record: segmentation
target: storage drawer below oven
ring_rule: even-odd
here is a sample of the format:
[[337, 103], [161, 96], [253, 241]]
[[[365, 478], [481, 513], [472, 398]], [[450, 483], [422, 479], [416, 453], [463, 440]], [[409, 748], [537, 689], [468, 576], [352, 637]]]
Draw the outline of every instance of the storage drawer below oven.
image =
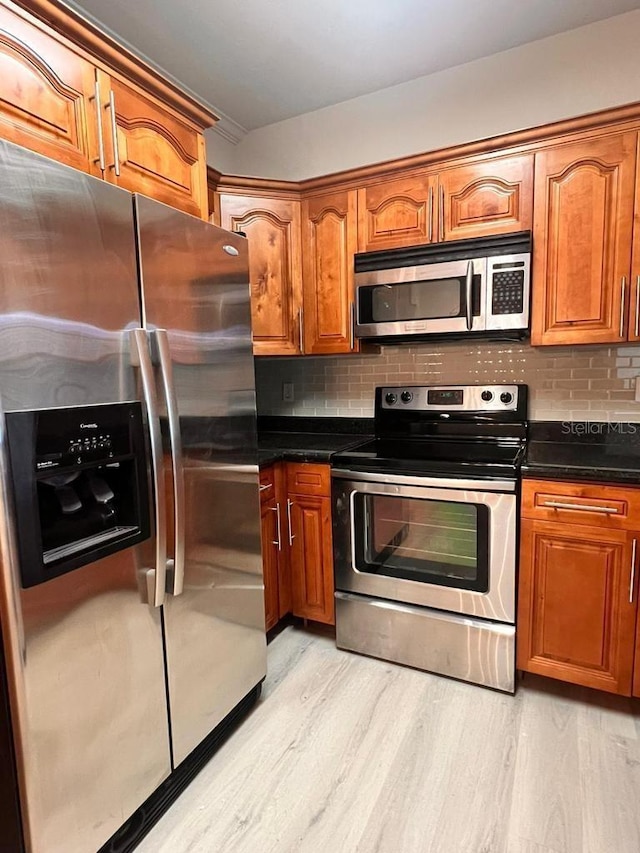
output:
[[511, 693], [515, 692], [515, 626], [485, 621], [417, 606], [401, 604], [348, 593], [336, 592], [336, 644], [340, 648], [489, 687]]

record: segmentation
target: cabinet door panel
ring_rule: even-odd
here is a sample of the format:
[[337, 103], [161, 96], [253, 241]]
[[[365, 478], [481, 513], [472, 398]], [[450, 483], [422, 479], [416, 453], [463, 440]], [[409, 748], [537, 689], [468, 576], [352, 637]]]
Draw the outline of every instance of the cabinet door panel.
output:
[[0, 136], [63, 163], [89, 173], [100, 174], [97, 157], [93, 128], [89, 131], [87, 113], [91, 112], [92, 123], [96, 112], [88, 104], [94, 90], [95, 71], [92, 65], [58, 41], [4, 7], [0, 7]]
[[332, 540], [331, 529], [331, 502], [329, 498], [289, 494], [292, 531], [294, 537], [290, 553], [291, 559], [293, 610], [294, 615], [329, 624], [335, 624]]
[[300, 205], [299, 201], [236, 196], [222, 193], [220, 197], [221, 226], [230, 230], [245, 232], [249, 241], [252, 324], [254, 351], [256, 355], [294, 355], [300, 352], [301, 265], [300, 238]]
[[351, 352], [354, 347], [352, 323], [353, 299], [353, 269], [357, 224], [355, 191], [335, 193], [315, 198], [305, 199], [302, 207], [303, 235], [303, 277], [304, 299], [304, 338], [305, 352], [318, 354]]
[[[640, 341], [640, 173], [637, 172], [636, 179], [635, 204], [633, 235], [633, 245], [631, 275], [629, 322], [628, 327], [628, 340]], [[636, 163], [640, 162], [640, 134], [638, 134]]]
[[436, 202], [437, 179], [433, 176], [413, 176], [377, 184], [358, 190], [358, 248], [361, 252], [387, 248], [407, 246], [429, 243], [436, 239], [437, 225], [434, 214]]
[[439, 177], [441, 190], [439, 203], [444, 205], [439, 221], [444, 232], [439, 234], [440, 240], [453, 240], [519, 231], [531, 229], [533, 216], [533, 155], [523, 155], [517, 157], [496, 159], [469, 164], [442, 172]]
[[636, 602], [630, 603], [632, 533], [525, 520], [522, 524], [518, 621], [518, 668], [614, 693], [630, 696], [636, 611]]
[[[112, 124], [111, 108], [109, 104], [109, 81], [103, 78], [103, 98], [102, 113], [109, 166], [106, 175], [107, 179], [133, 192], [138, 192], [199, 217], [208, 218], [208, 202], [203, 138], [199, 133], [170, 112], [132, 88], [114, 78], [110, 79], [110, 87], [114, 97], [117, 140], [116, 146], [111, 132]], [[120, 176], [116, 175], [115, 163], [116, 155], [120, 163]]]
[[626, 339], [626, 302], [623, 280], [628, 284], [630, 274], [636, 134], [628, 133], [559, 147], [536, 154], [535, 168], [533, 293], [532, 344], [608, 343]]

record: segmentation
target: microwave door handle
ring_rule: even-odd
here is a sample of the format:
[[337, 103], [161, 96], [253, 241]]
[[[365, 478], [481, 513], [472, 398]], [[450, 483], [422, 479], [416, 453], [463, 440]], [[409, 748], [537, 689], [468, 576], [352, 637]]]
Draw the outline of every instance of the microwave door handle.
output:
[[135, 362], [140, 371], [149, 432], [156, 517], [156, 527], [155, 534], [156, 546], [155, 553], [156, 567], [147, 571], [149, 603], [158, 608], [164, 603], [166, 584], [166, 514], [165, 481], [163, 462], [163, 452], [154, 373], [148, 346], [146, 329], [136, 328], [131, 332]]
[[185, 501], [183, 457], [179, 415], [174, 384], [171, 357], [167, 332], [163, 329], [157, 329], [152, 332], [156, 345], [156, 349], [166, 404], [170, 443], [174, 496], [174, 551], [173, 560], [167, 560], [167, 591], [176, 597], [183, 592], [184, 580], [185, 546]]
[[467, 330], [471, 332], [473, 324], [472, 301], [473, 276], [474, 266], [473, 261], [471, 260], [467, 264], [466, 281], [466, 322]]

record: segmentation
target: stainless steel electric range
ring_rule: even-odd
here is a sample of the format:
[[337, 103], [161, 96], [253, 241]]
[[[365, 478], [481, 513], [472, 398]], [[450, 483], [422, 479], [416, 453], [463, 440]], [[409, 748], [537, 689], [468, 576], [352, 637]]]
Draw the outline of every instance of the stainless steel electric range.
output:
[[519, 472], [526, 445], [527, 385], [381, 387], [375, 390], [375, 439], [332, 456], [332, 487], [337, 643], [338, 647], [510, 692], [515, 690], [515, 609]]

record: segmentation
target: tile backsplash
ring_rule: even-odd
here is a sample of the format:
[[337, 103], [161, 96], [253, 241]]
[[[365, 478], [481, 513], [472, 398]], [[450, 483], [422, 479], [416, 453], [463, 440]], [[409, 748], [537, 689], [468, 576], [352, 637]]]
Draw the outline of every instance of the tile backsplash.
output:
[[[256, 370], [258, 413], [266, 415], [372, 417], [374, 390], [377, 385], [404, 384], [462, 384], [526, 382], [530, 389], [530, 416], [531, 420], [640, 421], [640, 402], [635, 402], [635, 378], [640, 376], [640, 346], [533, 348], [527, 344], [449, 342], [385, 348], [380, 354], [330, 357], [256, 358]], [[283, 386], [286, 381], [294, 384], [294, 402], [283, 402]]]

